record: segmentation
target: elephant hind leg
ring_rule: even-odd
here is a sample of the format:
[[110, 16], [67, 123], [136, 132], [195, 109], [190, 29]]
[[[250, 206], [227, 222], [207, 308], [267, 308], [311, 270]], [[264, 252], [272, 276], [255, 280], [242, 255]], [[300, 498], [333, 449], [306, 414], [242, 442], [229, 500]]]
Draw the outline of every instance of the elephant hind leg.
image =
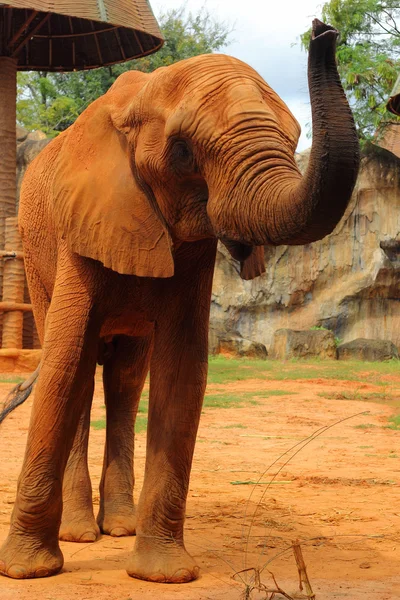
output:
[[90, 417], [94, 386], [94, 381], [92, 378], [86, 385], [82, 393], [84, 409], [79, 422], [72, 449], [69, 457], [64, 475], [63, 486], [63, 506], [62, 519], [58, 539], [73, 542], [88, 543], [96, 541], [100, 535], [100, 530], [94, 517], [92, 495], [92, 487], [88, 467], [88, 444], [90, 428]]
[[136, 416], [143, 387], [149, 367], [152, 342], [152, 335], [145, 337], [130, 337], [120, 335], [113, 338], [113, 351], [105, 358], [103, 376], [106, 410], [106, 442], [102, 476], [100, 486], [100, 506], [97, 522], [102, 532], [114, 536], [134, 535], [136, 526], [136, 520], [133, 496], [134, 480], [133, 458], [134, 452], [134, 431]]

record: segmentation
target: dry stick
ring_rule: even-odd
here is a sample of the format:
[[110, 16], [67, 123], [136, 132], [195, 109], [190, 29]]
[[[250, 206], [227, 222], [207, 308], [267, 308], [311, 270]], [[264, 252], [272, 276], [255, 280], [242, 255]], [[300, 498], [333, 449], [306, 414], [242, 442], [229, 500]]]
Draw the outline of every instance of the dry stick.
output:
[[[369, 411], [362, 411], [364, 412], [357, 413], [339, 420], [327, 426], [325, 426], [317, 430], [311, 436], [296, 444], [278, 458], [263, 472], [258, 480], [258, 482], [262, 479], [269, 469], [284, 456], [301, 444], [304, 443], [296, 452], [287, 459], [272, 478], [270, 484], [266, 487], [256, 508], [253, 514], [246, 540], [244, 559], [245, 565], [247, 556], [251, 530], [254, 524], [256, 513], [269, 487], [285, 466], [312, 441], [328, 430], [341, 423], [358, 416], [369, 414]], [[255, 487], [254, 487], [249, 497], [246, 507], [246, 511], [251, 497], [254, 491]], [[246, 512], [245, 517], [246, 519]]]
[[300, 543], [297, 538], [292, 544], [294, 556], [296, 561], [299, 574], [299, 587], [300, 591], [303, 591], [303, 582], [305, 587], [307, 595], [310, 600], [315, 600], [315, 595], [313, 591], [307, 574], [306, 567], [303, 557], [301, 548]]
[[[252, 591], [256, 589], [258, 591], [263, 592], [267, 594], [271, 594], [269, 600], [272, 600], [277, 593], [283, 596], [288, 600], [294, 600], [293, 597], [288, 594], [279, 586], [273, 573], [270, 570], [269, 572], [274, 582], [276, 589], [269, 589], [266, 585], [262, 583], [259, 570], [255, 568], [242, 569], [244, 570], [235, 573], [232, 577], [234, 580], [237, 575], [241, 575], [243, 573], [253, 572], [254, 576], [254, 584], [245, 584], [245, 600], [249, 599]], [[242, 582], [244, 580], [241, 578]]]
[[[279, 593], [289, 600], [294, 600], [293, 598], [283, 591], [277, 583], [276, 579], [274, 575], [270, 570], [269, 572], [273, 579], [274, 583], [276, 586], [278, 593]], [[271, 600], [276, 592], [272, 592]], [[260, 581], [260, 573], [258, 570], [258, 576]]]

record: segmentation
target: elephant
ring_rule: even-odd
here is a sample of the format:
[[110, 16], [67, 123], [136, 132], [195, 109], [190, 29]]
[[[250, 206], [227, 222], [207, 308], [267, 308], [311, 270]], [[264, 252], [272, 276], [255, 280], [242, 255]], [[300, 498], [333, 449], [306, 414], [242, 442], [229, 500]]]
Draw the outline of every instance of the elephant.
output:
[[[147, 74], [131, 71], [120, 76], [106, 94], [91, 104], [68, 129], [53, 140], [30, 165], [24, 180], [20, 203], [19, 224], [24, 247], [27, 278], [36, 321], [43, 343], [42, 361], [32, 411], [26, 451], [8, 536], [0, 551], [0, 573], [15, 578], [45, 577], [58, 573], [64, 564], [58, 540], [64, 498], [69, 509], [62, 522], [67, 536], [92, 522], [86, 459], [80, 448], [85, 448], [96, 363], [105, 348], [112, 348], [104, 360], [104, 381], [108, 426], [99, 521], [103, 530], [135, 528], [135, 545], [126, 570], [131, 577], [158, 582], [187, 582], [196, 578], [200, 570], [184, 546], [185, 509], [192, 460], [207, 376], [208, 355], [207, 340], [211, 287], [218, 239], [241, 264], [242, 276], [256, 277], [263, 269], [263, 245], [309, 244], [329, 234], [342, 217], [351, 196], [359, 167], [359, 146], [354, 121], [338, 76], [335, 58], [337, 30], [314, 19], [309, 52], [309, 85], [313, 118], [313, 139], [309, 167], [302, 177], [293, 158], [301, 129], [285, 104], [253, 68], [230, 56], [209, 54], [191, 58]], [[145, 476], [136, 514], [132, 514], [132, 464], [132, 425], [147, 371], [151, 372]], [[62, 479], [68, 462], [67, 483]]]

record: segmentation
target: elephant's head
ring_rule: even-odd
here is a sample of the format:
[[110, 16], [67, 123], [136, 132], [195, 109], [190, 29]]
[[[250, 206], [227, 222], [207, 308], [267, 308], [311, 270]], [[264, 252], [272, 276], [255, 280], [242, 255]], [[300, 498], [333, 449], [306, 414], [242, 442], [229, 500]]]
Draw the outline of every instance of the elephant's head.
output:
[[222, 240], [235, 258], [243, 261], [250, 255], [253, 246], [308, 243], [320, 239], [332, 231], [340, 219], [349, 201], [358, 172], [359, 150], [353, 119], [340, 83], [335, 61], [336, 31], [315, 19], [309, 55], [309, 81], [313, 118], [313, 144], [308, 170], [302, 178], [293, 157], [301, 129], [287, 107], [255, 71], [241, 61], [222, 55], [203, 55], [157, 70], [151, 76], [131, 71], [121, 76], [107, 94], [91, 105], [76, 122], [66, 138], [55, 177], [56, 216], [73, 250], [98, 260], [121, 273], [163, 277], [173, 275], [173, 245], [181, 242], [216, 237]]

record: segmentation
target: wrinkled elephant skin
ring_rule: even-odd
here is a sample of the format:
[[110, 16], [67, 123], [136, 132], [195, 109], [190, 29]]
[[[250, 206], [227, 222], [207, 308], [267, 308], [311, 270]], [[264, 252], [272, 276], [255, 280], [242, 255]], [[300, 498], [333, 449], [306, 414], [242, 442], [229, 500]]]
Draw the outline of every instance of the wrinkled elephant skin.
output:
[[[267, 244], [304, 244], [328, 235], [340, 219], [350, 198], [358, 170], [358, 144], [354, 125], [335, 66], [336, 30], [314, 20], [309, 59], [309, 81], [313, 115], [313, 144], [309, 168], [302, 179], [293, 157], [301, 130], [286, 106], [254, 70], [238, 60], [222, 55], [203, 55], [160, 69], [149, 75], [138, 72], [124, 73], [105, 95], [88, 107], [75, 123], [45, 148], [27, 170], [21, 195], [20, 218], [29, 288], [44, 352], [34, 402], [25, 458], [19, 482], [9, 536], [0, 551], [0, 572], [14, 578], [44, 577], [60, 571], [63, 561], [57, 538], [93, 541], [101, 529], [116, 536], [136, 532], [135, 547], [127, 568], [131, 576], [156, 582], [186, 582], [198, 577], [198, 568], [185, 549], [183, 531], [190, 470], [207, 377], [207, 337], [212, 278], [218, 238], [242, 264], [242, 274], [251, 278], [263, 271], [263, 253], [252, 249]], [[86, 451], [90, 410], [99, 346], [104, 360], [104, 382], [107, 410], [107, 437], [98, 524], [94, 523]], [[135, 515], [132, 498], [133, 425], [142, 388], [149, 368], [151, 373], [146, 464], [143, 490]], [[62, 493], [66, 502], [62, 526]]]

